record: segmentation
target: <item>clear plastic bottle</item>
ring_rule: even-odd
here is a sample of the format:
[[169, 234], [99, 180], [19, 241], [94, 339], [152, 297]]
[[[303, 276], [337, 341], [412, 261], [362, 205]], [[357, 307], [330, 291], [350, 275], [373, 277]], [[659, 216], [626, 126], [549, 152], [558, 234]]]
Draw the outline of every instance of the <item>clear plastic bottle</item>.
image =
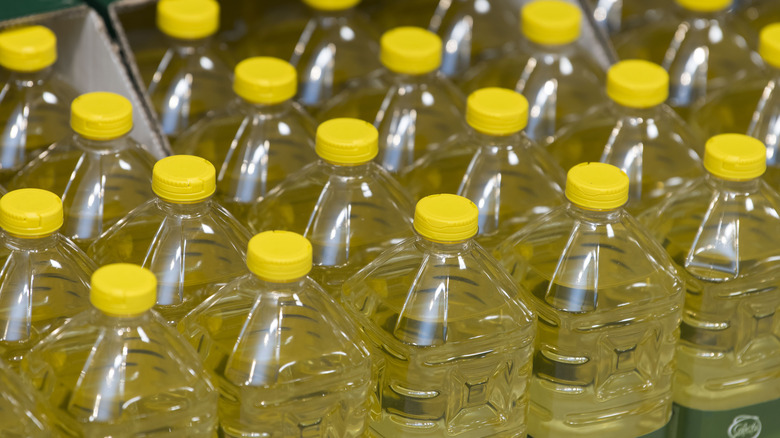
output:
[[[758, 436], [763, 421], [766, 436], [775, 436], [778, 430], [777, 410], [780, 405], [780, 344], [777, 331], [777, 319], [780, 314], [780, 265], [780, 196], [760, 178], [766, 166], [766, 150], [760, 141], [744, 135], [726, 134], [713, 137], [707, 143], [703, 162], [708, 173], [687, 189], [676, 194], [661, 204], [656, 213], [643, 218], [649, 229], [666, 248], [685, 277], [687, 290], [680, 342], [677, 348], [677, 371], [673, 396], [679, 409], [679, 437], [706, 436], [725, 436], [728, 429], [730, 436]], [[736, 434], [735, 429], [754, 430], [748, 434]]]
[[229, 437], [261, 436], [279, 438], [362, 437], [365, 429], [368, 411], [369, 391], [372, 386], [370, 357], [351, 321], [344, 317], [342, 309], [317, 283], [307, 276], [312, 266], [312, 246], [302, 235], [285, 231], [267, 231], [254, 236], [248, 246], [247, 265], [251, 273], [230, 282], [185, 318], [179, 326], [182, 332], [198, 350], [208, 371], [219, 385], [220, 436]]
[[595, 22], [601, 27], [610, 35], [615, 35], [628, 30], [641, 26], [645, 26], [658, 20], [671, 10], [674, 4], [674, 0], [655, 0], [651, 2], [644, 0], [588, 0], [587, 2], [592, 9]]
[[239, 104], [197, 123], [179, 137], [173, 147], [175, 152], [200, 156], [211, 161], [218, 170], [217, 185], [217, 199], [239, 219], [244, 219], [250, 206], [289, 175], [317, 159], [314, 148], [315, 122], [301, 106], [291, 100], [297, 89], [296, 71], [289, 63], [275, 58], [259, 57], [245, 60], [236, 66], [233, 90], [242, 99]]
[[299, 91], [298, 100], [307, 107], [316, 109], [344, 88], [350, 80], [363, 77], [380, 68], [377, 56], [379, 50], [376, 33], [371, 23], [355, 8], [361, 0], [301, 0], [313, 9], [313, 16], [307, 24], [296, 46], [290, 62], [298, 69]]
[[320, 160], [307, 166], [280, 184], [250, 210], [248, 224], [255, 233], [267, 230], [287, 230], [301, 233], [310, 240], [314, 248], [314, 264], [310, 276], [334, 296], [338, 296], [343, 282], [389, 247], [412, 235], [412, 203], [402, 187], [383, 169], [372, 161], [377, 154], [377, 130], [367, 122], [354, 119], [334, 119], [320, 125], [317, 131], [316, 148]]
[[191, 310], [225, 284], [244, 273], [245, 249], [250, 234], [236, 219], [212, 198], [215, 190], [215, 171], [213, 166], [203, 158], [185, 155], [176, 155], [159, 160], [153, 168], [152, 188], [157, 196], [135, 209], [100, 236], [89, 248], [88, 253], [99, 265], [122, 262], [138, 264], [152, 271], [158, 280], [156, 311], [170, 324], [175, 324]]
[[0, 66], [9, 72], [0, 85], [0, 158], [0, 179], [6, 179], [49, 145], [71, 134], [68, 122], [69, 107], [72, 100], [77, 96], [77, 92], [68, 84], [52, 71], [52, 66], [57, 59], [56, 36], [52, 31], [42, 25], [8, 29], [0, 34]]
[[712, 94], [703, 105], [697, 107], [692, 111], [691, 118], [693, 127], [704, 134], [707, 138], [722, 133], [745, 133], [762, 141], [767, 146], [767, 168], [764, 178], [775, 190], [780, 190], [780, 115], [780, 38], [780, 23], [766, 26], [760, 34], [759, 52], [769, 69], [769, 79], [759, 79], [740, 82]]
[[413, 169], [403, 178], [404, 186], [410, 189], [417, 200], [435, 193], [454, 193], [469, 199], [479, 207], [479, 231], [476, 240], [490, 251], [507, 237], [531, 221], [563, 203], [564, 172], [547, 152], [523, 133], [528, 119], [528, 104], [525, 98], [513, 90], [498, 88], [487, 88], [472, 92], [467, 101], [466, 119], [472, 131], [460, 136], [419, 160]]
[[75, 133], [55, 144], [21, 169], [10, 182], [10, 189], [30, 187], [40, 188], [54, 192], [62, 198], [65, 217], [62, 233], [71, 239], [84, 250], [106, 229], [133, 209], [152, 197], [150, 181], [155, 158], [140, 144], [127, 135], [132, 127], [132, 103], [120, 95], [104, 92], [94, 92], [82, 95], [73, 101], [71, 108], [71, 127]]
[[69, 240], [57, 232], [63, 223], [62, 203], [54, 193], [38, 189], [20, 189], [9, 193], [0, 198], [0, 227], [4, 232], [0, 241], [0, 323], [0, 358], [16, 369], [24, 355], [45, 336], [69, 318], [88, 308], [89, 279], [95, 268], [94, 263]]
[[678, 6], [677, 14], [669, 15], [655, 24], [637, 28], [622, 34], [616, 41], [616, 49], [622, 59], [646, 59], [660, 64], [670, 73], [670, 94], [668, 103], [685, 118], [689, 117], [691, 108], [716, 90], [728, 87], [737, 82], [748, 78], [763, 75], [764, 67], [759, 55], [753, 50], [756, 38], [752, 31], [744, 22], [730, 15], [729, 10], [733, 0], [675, 0]]
[[607, 100], [604, 91], [605, 73], [591, 54], [581, 48], [577, 43], [581, 33], [582, 13], [579, 7], [562, 0], [538, 0], [526, 4], [521, 11], [521, 29], [526, 41], [523, 47], [500, 58], [484, 63], [467, 74], [464, 88], [469, 91], [487, 87], [502, 87], [517, 90], [529, 99], [530, 113], [526, 134], [538, 143], [545, 145], [553, 141], [558, 130], [580, 119], [584, 113]]
[[147, 91], [162, 126], [163, 132], [173, 144], [178, 135], [210, 112], [227, 107], [233, 98], [231, 90], [232, 75], [222, 52], [211, 41], [211, 37], [218, 31], [220, 10], [218, 1], [208, 0], [166, 1], [157, 2], [157, 27], [168, 38], [166, 51], [148, 83]]
[[53, 412], [54, 429], [60, 437], [186, 437], [209, 438], [215, 436], [217, 421], [217, 393], [194, 350], [180, 334], [166, 324], [151, 308], [155, 304], [156, 278], [149, 270], [131, 264], [114, 264], [101, 267], [92, 275], [90, 298], [94, 308], [81, 313], [43, 339], [22, 362], [22, 370], [32, 382]]
[[520, 38], [519, 25], [519, 16], [515, 3], [510, 0], [444, 0], [439, 3], [439, 9], [430, 24], [430, 29], [441, 37], [443, 45], [441, 73], [456, 80], [461, 78], [468, 69], [488, 59], [495, 58], [515, 47]]
[[638, 214], [654, 205], [669, 194], [702, 174], [703, 170], [698, 153], [703, 151], [703, 143], [671, 108], [664, 104], [669, 91], [669, 77], [666, 71], [656, 64], [641, 60], [626, 60], [613, 65], [608, 72], [607, 83], [607, 93], [611, 102], [593, 109], [579, 121], [561, 130], [556, 140], [548, 146], [548, 150], [564, 168], [568, 169], [579, 163], [591, 161], [601, 161], [618, 167], [630, 177], [629, 200], [625, 207], [631, 214]]
[[37, 396], [34, 389], [1, 360], [0, 361], [0, 410], [0, 424], [2, 424], [2, 437], [7, 438], [47, 438], [51, 436], [49, 419], [46, 413], [47, 409]]
[[466, 131], [467, 127], [462, 123], [464, 112], [464, 98], [458, 89], [438, 71], [441, 64], [442, 44], [438, 36], [424, 29], [413, 27], [401, 27], [386, 32], [381, 39], [381, 59], [385, 69], [347, 89], [327, 103], [320, 116], [321, 120], [339, 117], [353, 117], [372, 122], [379, 129], [379, 163], [393, 174], [400, 174], [426, 153], [437, 148], [450, 138]]
[[395, 0], [391, 1], [381, 0], [362, 0], [361, 5], [372, 18], [372, 22], [376, 24], [382, 32], [398, 27], [405, 26], [411, 26], [427, 28], [431, 22], [432, 18], [443, 8], [439, 8], [440, 0]]
[[531, 409], [529, 416], [529, 434], [536, 438], [567, 437], [633, 438], [661, 432], [671, 418], [674, 356], [682, 313], [684, 283], [678, 276], [670, 258], [639, 223], [622, 208], [629, 196], [629, 178], [619, 169], [606, 163], [583, 163], [568, 171], [565, 196], [571, 201], [507, 239], [499, 251], [501, 262], [520, 286], [523, 300], [531, 304], [539, 319], [532, 381], [530, 387]]
[[414, 225], [418, 235], [388, 250], [344, 284], [342, 300], [348, 312], [356, 320], [378, 363], [376, 394], [380, 410], [372, 419], [371, 430], [374, 436], [387, 437], [411, 436], [442, 437], [525, 437], [528, 409], [528, 384], [531, 372], [535, 316], [517, 298], [518, 291], [504, 270], [474, 239], [478, 226], [478, 209], [470, 200], [455, 195], [443, 194], [423, 198], [416, 206]]

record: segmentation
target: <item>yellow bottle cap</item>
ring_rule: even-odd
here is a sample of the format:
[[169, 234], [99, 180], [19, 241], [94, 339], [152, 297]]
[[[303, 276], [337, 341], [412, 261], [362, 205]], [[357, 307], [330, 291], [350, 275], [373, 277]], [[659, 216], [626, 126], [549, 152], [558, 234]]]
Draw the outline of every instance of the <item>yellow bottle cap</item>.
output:
[[608, 71], [607, 78], [607, 94], [612, 100], [621, 105], [633, 108], [646, 108], [659, 105], [667, 99], [669, 91], [669, 76], [665, 69], [654, 63], [642, 60], [625, 60], [613, 65]]
[[57, 58], [56, 36], [50, 29], [37, 25], [10, 29], [0, 33], [0, 65], [10, 70], [25, 72], [39, 71], [53, 64]]
[[480, 89], [468, 96], [466, 116], [467, 123], [478, 132], [489, 135], [504, 136], [515, 134], [525, 128], [528, 120], [528, 102], [525, 97], [513, 90], [493, 87]]
[[760, 31], [759, 52], [766, 63], [776, 68], [780, 68], [780, 23], [775, 23], [766, 26]]
[[160, 0], [157, 4], [157, 14], [156, 19], [157, 25], [161, 32], [173, 38], [192, 40], [204, 38], [215, 34], [219, 28], [220, 10], [219, 3], [214, 0]]
[[714, 12], [723, 10], [731, 6], [733, 0], [676, 0], [678, 5], [686, 9], [699, 12]]
[[467, 198], [451, 194], [439, 194], [425, 197], [417, 203], [413, 222], [415, 230], [425, 239], [436, 242], [449, 243], [461, 242], [471, 238], [478, 233], [478, 219], [479, 211], [476, 205]]
[[133, 316], [141, 314], [152, 308], [156, 302], [157, 279], [151, 271], [138, 265], [126, 263], [119, 263], [102, 266], [92, 274], [91, 281], [90, 301], [94, 307], [107, 314], [114, 316]]
[[174, 203], [186, 204], [199, 202], [214, 194], [216, 187], [216, 180], [215, 169], [212, 163], [200, 157], [188, 155], [175, 155], [158, 160], [153, 167], [152, 188], [155, 194], [164, 200]]
[[55, 194], [45, 190], [33, 188], [25, 188], [9, 192], [0, 199], [0, 226], [8, 233], [15, 236], [26, 238], [36, 238], [49, 235], [57, 231], [63, 225], [63, 207], [60, 198]]
[[440, 37], [426, 29], [415, 27], [398, 27], [384, 33], [381, 39], [380, 60], [387, 69], [397, 73], [413, 75], [425, 74], [436, 70], [440, 67], [442, 56], [442, 43]]
[[233, 85], [233, 89], [238, 96], [251, 103], [271, 105], [286, 101], [294, 97], [297, 91], [297, 73], [294, 67], [286, 61], [271, 57], [254, 57], [243, 60], [236, 66]]
[[118, 138], [129, 132], [133, 126], [133, 108], [131, 102], [126, 98], [118, 94], [107, 92], [91, 92], [78, 97], [71, 103], [71, 116], [70, 123], [73, 130], [80, 135], [89, 139], [103, 141]]
[[706, 143], [703, 162], [706, 170], [713, 175], [726, 180], [741, 181], [754, 179], [760, 177], [766, 171], [766, 146], [759, 140], [749, 136], [740, 134], [721, 134], [710, 138]]
[[286, 231], [267, 231], [255, 235], [249, 242], [247, 256], [247, 265], [250, 271], [265, 281], [280, 283], [286, 283], [295, 281], [307, 275], [312, 268], [312, 246], [308, 239], [297, 233]]
[[343, 10], [351, 8], [359, 4], [361, 0], [304, 0], [302, 1], [310, 7], [315, 9], [327, 11], [332, 11]]
[[614, 210], [627, 203], [629, 191], [629, 180], [627, 176], [621, 169], [609, 164], [597, 162], [577, 164], [568, 171], [565, 192], [567, 198], [574, 204], [582, 208], [592, 210]]
[[353, 166], [370, 162], [378, 153], [378, 130], [371, 124], [360, 119], [342, 118], [329, 120], [319, 125], [316, 132], [315, 149], [320, 158], [333, 164], [345, 166]]
[[528, 4], [521, 9], [522, 32], [527, 39], [535, 43], [545, 45], [562, 45], [572, 43], [580, 37], [581, 29], [582, 13], [578, 7], [570, 3], [559, 0], [539, 0]]

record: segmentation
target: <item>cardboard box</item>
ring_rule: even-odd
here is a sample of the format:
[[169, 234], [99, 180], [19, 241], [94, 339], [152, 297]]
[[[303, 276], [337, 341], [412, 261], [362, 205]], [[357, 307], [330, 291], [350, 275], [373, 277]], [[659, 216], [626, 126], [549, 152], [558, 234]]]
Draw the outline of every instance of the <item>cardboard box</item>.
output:
[[[151, 153], [159, 158], [170, 154], [170, 148], [154, 121], [148, 108], [135, 86], [122, 61], [118, 48], [109, 37], [105, 24], [99, 15], [84, 4], [62, 9], [15, 18], [0, 22], [0, 30], [13, 26], [39, 24], [48, 27], [58, 36], [58, 59], [53, 69], [80, 92], [108, 91], [123, 95], [131, 101], [134, 107], [134, 125], [131, 136], [148, 147]], [[57, 2], [57, 5], [67, 6], [68, 2]], [[29, 2], [35, 5], [40, 3]], [[31, 10], [40, 10], [36, 7]]]

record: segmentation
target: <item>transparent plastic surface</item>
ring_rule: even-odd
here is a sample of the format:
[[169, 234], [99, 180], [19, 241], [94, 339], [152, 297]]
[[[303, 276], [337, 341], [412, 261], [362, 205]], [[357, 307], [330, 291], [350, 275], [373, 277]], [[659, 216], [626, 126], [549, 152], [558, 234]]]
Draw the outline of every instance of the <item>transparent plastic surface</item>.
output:
[[20, 238], [3, 233], [0, 242], [0, 324], [0, 358], [16, 369], [24, 355], [44, 337], [69, 318], [89, 308], [89, 290], [90, 276], [96, 267], [90, 259], [70, 241], [58, 233], [40, 238]]
[[524, 437], [528, 418], [528, 385], [535, 328], [533, 315], [517, 298], [517, 289], [495, 260], [474, 240], [452, 244], [434, 243], [415, 236], [387, 251], [344, 284], [342, 299], [348, 311], [357, 322], [374, 355], [384, 361], [378, 371], [376, 393], [380, 410], [371, 423], [371, 433], [381, 437], [415, 436], [436, 437]]
[[9, 185], [13, 189], [30, 187], [48, 190], [61, 197], [64, 210], [64, 224], [61, 232], [84, 250], [106, 229], [133, 209], [152, 197], [151, 186], [152, 169], [156, 159], [131, 137], [122, 137], [108, 141], [96, 141], [73, 135], [53, 145], [29, 163], [14, 176]]
[[[232, 73], [224, 56], [208, 39], [187, 41], [169, 38], [167, 50], [157, 65], [156, 70], [148, 82], [147, 91], [162, 127], [163, 132], [172, 143], [177, 136], [211, 111], [224, 108], [235, 98], [232, 89]], [[142, 60], [144, 55], [140, 54]]]
[[677, 372], [675, 384], [675, 402], [687, 407], [708, 411], [734, 409], [780, 398], [780, 334], [776, 321], [780, 308], [779, 277], [780, 196], [759, 179], [748, 181], [727, 181], [708, 175], [689, 188], [659, 205], [658, 214], [643, 218], [649, 229], [664, 246], [684, 274], [687, 288], [680, 343], [677, 349]]
[[458, 80], [470, 68], [488, 59], [495, 58], [514, 47], [520, 39], [519, 26], [519, 10], [513, 2], [506, 0], [445, 0], [440, 2], [437, 12], [430, 23], [430, 29], [441, 37], [443, 45], [441, 71], [447, 76]]
[[313, 247], [313, 266], [310, 276], [334, 296], [338, 296], [343, 282], [378, 256], [381, 252], [413, 234], [412, 227], [413, 205], [401, 186], [385, 171], [373, 162], [355, 166], [338, 166], [321, 161], [309, 165], [283, 182], [250, 210], [248, 224], [254, 233], [272, 230], [285, 230], [297, 232], [309, 239]]
[[592, 9], [596, 23], [606, 31], [610, 35], [618, 34], [619, 32], [645, 25], [659, 19], [662, 13], [674, 8], [674, 0], [655, 0], [651, 2], [644, 0], [588, 0], [587, 2]]
[[46, 438], [51, 436], [49, 422], [45, 407], [35, 394], [35, 390], [28, 382], [24, 381], [8, 366], [0, 360], [0, 387], [3, 391], [0, 395], [0, 424], [2, 424], [2, 437], [7, 438]]
[[360, 5], [370, 16], [372, 20], [379, 28], [383, 32], [402, 26], [411, 26], [423, 28], [428, 28], [435, 14], [440, 17], [440, 12], [442, 8], [438, 7], [440, 0], [395, 0], [391, 1], [379, 0], [362, 0]]
[[363, 77], [380, 68], [378, 36], [369, 21], [353, 7], [352, 9], [337, 11], [314, 11], [313, 16], [307, 24], [301, 35], [290, 62], [297, 67], [299, 84], [298, 91], [298, 100], [307, 107], [316, 108], [343, 89], [350, 80]]
[[60, 435], [70, 437], [140, 436], [147, 437], [213, 437], [217, 424], [217, 393], [203, 369], [200, 360], [185, 339], [152, 311], [133, 317], [111, 317], [94, 308], [81, 313], [56, 330], [37, 345], [23, 361], [22, 368], [53, 411], [54, 430]]
[[529, 119], [526, 134], [541, 145], [545, 145], [553, 141], [558, 130], [580, 119], [588, 110], [607, 101], [605, 90], [606, 73], [590, 54], [578, 47], [576, 43], [560, 46], [543, 46], [526, 41], [521, 48], [500, 58], [486, 62], [469, 72], [463, 87], [468, 92], [487, 87], [500, 87], [512, 89], [526, 96], [529, 102]]
[[200, 121], [181, 136], [173, 146], [175, 153], [201, 156], [210, 161], [217, 169], [217, 199], [239, 219], [244, 220], [249, 208], [257, 199], [261, 198], [288, 176], [308, 164], [318, 159], [314, 149], [315, 122], [297, 103], [287, 102], [276, 105], [254, 105], [242, 100], [238, 105]]
[[329, 101], [318, 119], [323, 120], [338, 117], [348, 117], [361, 119], [373, 123], [379, 131], [379, 154], [376, 161], [393, 174], [403, 173], [419, 158], [440, 146], [454, 136], [467, 131], [465, 120], [465, 99], [461, 93], [448, 79], [438, 72], [414, 76], [397, 74], [382, 70], [355, 84]]
[[740, 18], [744, 20], [757, 32], [764, 28], [767, 25], [780, 21], [780, 4], [770, 0], [735, 0], [735, 12]]
[[366, 349], [360, 342], [353, 326], [343, 315], [343, 310], [315, 282], [308, 278], [289, 283], [268, 283], [250, 273], [228, 284], [184, 319], [179, 328], [198, 350], [221, 393], [219, 408], [221, 436], [228, 437], [260, 436], [278, 438], [319, 437], [346, 438], [363, 436], [365, 430], [371, 380], [371, 364]]
[[645, 26], [624, 33], [614, 42], [621, 59], [646, 59], [662, 65], [670, 74], [670, 92], [668, 103], [685, 118], [689, 118], [690, 108], [718, 89], [726, 88], [739, 81], [762, 75], [765, 68], [760, 56], [751, 48], [756, 46], [757, 36], [744, 22], [732, 16], [726, 11], [714, 13], [695, 12], [676, 8], [676, 13], [667, 15], [656, 24]]
[[722, 133], [745, 133], [762, 141], [767, 146], [767, 169], [763, 179], [776, 190], [780, 190], [780, 91], [778, 87], [780, 79], [780, 70], [772, 68], [772, 79], [760, 79], [742, 82], [714, 93], [710, 99], [692, 112], [692, 122], [694, 127], [709, 137]]
[[671, 416], [675, 345], [679, 337], [684, 287], [668, 255], [634, 219], [622, 209], [607, 211], [588, 211], [570, 204], [559, 208], [512, 236], [500, 249], [500, 260], [520, 286], [523, 299], [532, 304], [539, 320], [530, 396], [529, 433], [536, 438], [557, 437], [593, 437], [616, 438], [639, 437], [665, 427]]
[[303, 31], [308, 21], [307, 7], [300, 1], [284, 1], [254, 2], [252, 6], [260, 9], [254, 16], [243, 17], [248, 23], [247, 35], [231, 47], [237, 55], [236, 59], [240, 60], [258, 56], [269, 56], [289, 60], [293, 53]]
[[472, 130], [469, 134], [460, 136], [418, 161], [412, 171], [404, 176], [404, 185], [411, 190], [416, 199], [439, 193], [454, 193], [472, 200], [479, 207], [479, 233], [476, 239], [488, 250], [492, 250], [507, 237], [538, 217], [564, 202], [563, 190], [565, 178], [563, 171], [546, 151], [531, 140], [523, 133], [503, 137], [485, 135]]
[[138, 207], [102, 234], [89, 248], [89, 254], [100, 266], [115, 263], [133, 263], [149, 269], [156, 275], [158, 281], [156, 309], [167, 322], [174, 325], [191, 310], [225, 284], [246, 272], [245, 263], [245, 253], [249, 237], [248, 231], [222, 207], [211, 200], [190, 204], [176, 204], [156, 198]]
[[0, 179], [5, 180], [51, 144], [72, 134], [69, 122], [71, 101], [77, 96], [77, 92], [49, 68], [35, 73], [11, 72], [3, 75], [3, 80], [0, 84], [0, 129], [2, 133], [0, 139]]
[[638, 214], [650, 208], [671, 193], [703, 174], [702, 164], [697, 152], [703, 152], [703, 143], [674, 111], [665, 105], [642, 109], [625, 107], [613, 102], [591, 111], [578, 122], [560, 131], [559, 136], [547, 149], [564, 168], [568, 169], [582, 162], [599, 161], [614, 165], [624, 171], [628, 175], [630, 183], [627, 210], [633, 214]]

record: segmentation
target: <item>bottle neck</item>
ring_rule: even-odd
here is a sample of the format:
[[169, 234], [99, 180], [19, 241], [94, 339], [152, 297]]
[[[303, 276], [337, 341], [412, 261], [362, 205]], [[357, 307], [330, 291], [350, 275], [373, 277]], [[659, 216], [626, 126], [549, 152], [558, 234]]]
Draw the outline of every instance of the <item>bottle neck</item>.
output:
[[536, 43], [526, 38], [526, 43], [530, 52], [528, 53], [551, 55], [557, 58], [558, 57], [570, 56], [577, 52], [576, 41], [566, 44], [552, 45]]
[[13, 71], [10, 76], [10, 80], [18, 89], [27, 88], [31, 88], [40, 86], [46, 82], [53, 72], [53, 68], [51, 66], [37, 71], [31, 72]]
[[620, 118], [626, 118], [646, 120], [656, 118], [658, 114], [659, 105], [643, 108], [639, 108], [626, 106], [614, 101], [610, 100], [612, 111]]
[[205, 215], [211, 209], [212, 203], [212, 198], [210, 197], [200, 201], [192, 203], [178, 203], [169, 201], [158, 197], [157, 199], [158, 205], [162, 211], [169, 215], [174, 216], [188, 217]]
[[113, 153], [121, 150], [128, 146], [129, 141], [126, 135], [107, 140], [95, 140], [86, 138], [78, 134], [74, 134], [74, 144], [79, 148], [89, 152], [104, 154]]
[[511, 147], [517, 144], [517, 137], [521, 132], [517, 132], [506, 136], [501, 136], [486, 134], [480, 132], [473, 128], [472, 127], [471, 137], [474, 143], [481, 147], [492, 148], [498, 147], [499, 148], [506, 148]]
[[292, 106], [292, 101], [286, 101], [274, 104], [263, 104], [250, 102], [243, 99], [239, 99], [239, 109], [245, 114], [262, 118], [277, 118], [289, 112]]
[[370, 162], [365, 163], [352, 166], [336, 164], [323, 160], [322, 161], [323, 165], [328, 173], [335, 176], [346, 177], [350, 177], [348, 178], [363, 176], [368, 172]]
[[276, 294], [295, 294], [303, 290], [306, 286], [307, 277], [302, 277], [290, 282], [279, 282], [266, 280], [252, 273], [256, 286], [256, 290], [259, 290], [261, 294], [266, 291], [272, 292]]
[[436, 79], [437, 71], [433, 71], [416, 75], [397, 72], [387, 69], [393, 83], [400, 88], [409, 88], [431, 83]]
[[608, 210], [595, 210], [586, 208], [570, 202], [569, 205], [569, 209], [575, 217], [583, 221], [595, 224], [605, 224], [618, 222], [621, 218], [623, 210], [622, 207]]
[[56, 232], [48, 235], [31, 238], [27, 238], [14, 235], [4, 231], [4, 238], [7, 247], [13, 250], [28, 251], [33, 250], [42, 250], [54, 247], [57, 243], [57, 237]]
[[473, 243], [473, 238], [457, 242], [439, 242], [433, 241], [419, 235], [416, 241], [416, 244], [420, 250], [426, 253], [437, 254], [448, 256], [459, 254], [471, 250]]
[[706, 180], [709, 185], [718, 192], [725, 193], [732, 195], [746, 195], [755, 193], [759, 191], [761, 182], [761, 178], [739, 181], [728, 180], [716, 176], [708, 172], [705, 177]]
[[110, 314], [98, 309], [96, 312], [95, 324], [103, 327], [107, 327], [132, 330], [137, 327], [145, 325], [151, 321], [151, 312], [147, 311], [136, 315], [116, 315]]
[[200, 53], [204, 48], [211, 44], [212, 38], [211, 36], [198, 39], [187, 40], [166, 36], [169, 47], [175, 51], [177, 55], [183, 57], [192, 56]]

